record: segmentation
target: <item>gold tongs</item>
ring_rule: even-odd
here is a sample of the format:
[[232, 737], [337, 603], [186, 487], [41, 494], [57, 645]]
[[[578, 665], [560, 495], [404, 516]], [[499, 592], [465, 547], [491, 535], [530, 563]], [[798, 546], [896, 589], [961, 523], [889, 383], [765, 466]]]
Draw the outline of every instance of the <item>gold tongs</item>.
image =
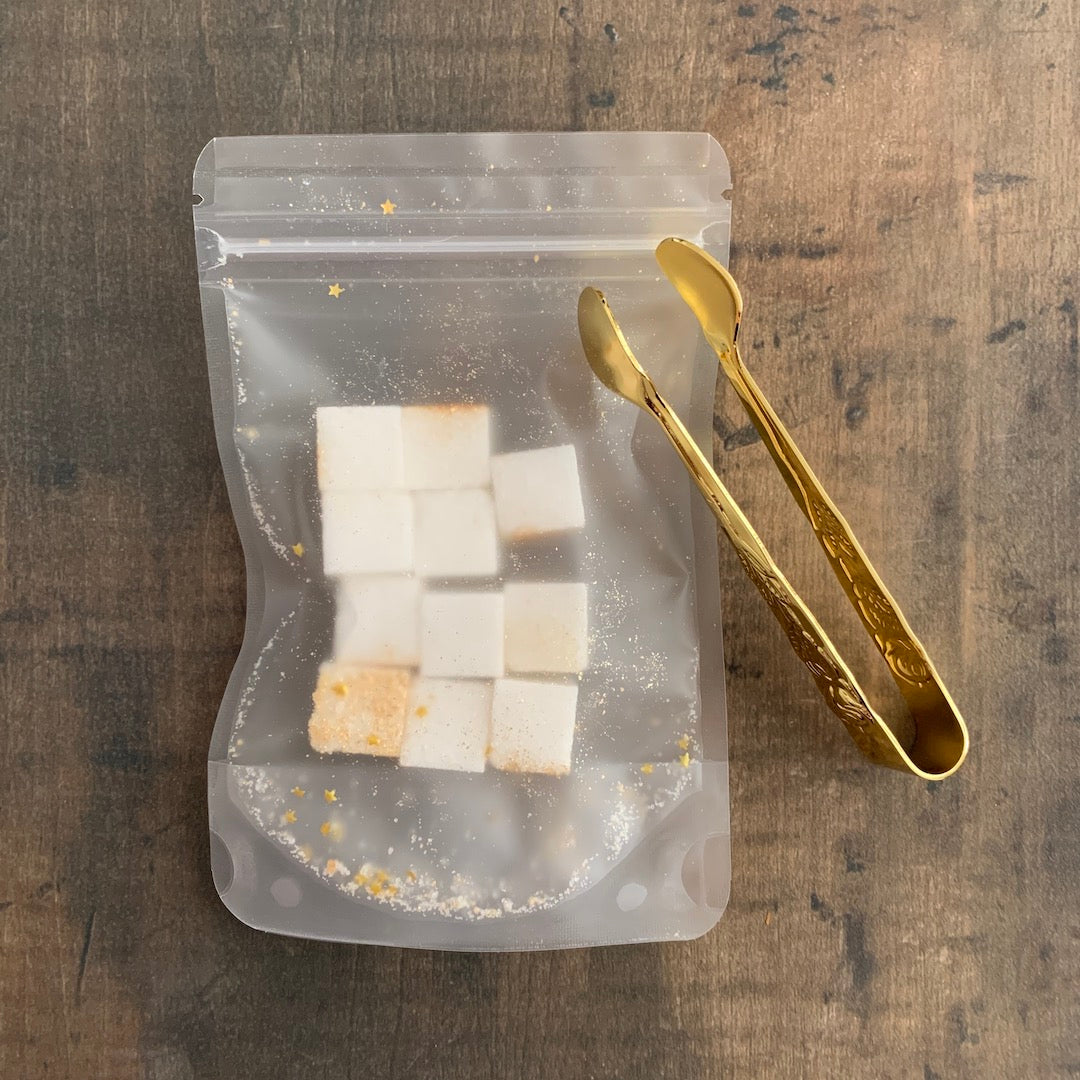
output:
[[796, 654], [803, 661], [830, 708], [841, 719], [856, 744], [872, 762], [938, 781], [957, 771], [969, 748], [966, 726], [926, 652], [875, 571], [849, 527], [742, 362], [736, 340], [743, 306], [737, 284], [718, 262], [689, 241], [669, 237], [656, 248], [659, 265], [697, 317], [708, 340], [803, 514], [807, 518], [848, 598], [885, 661], [912, 715], [916, 735], [907, 750], [868, 702], [855, 677], [821, 626], [785, 577], [703, 453], [633, 355], [602, 293], [587, 287], [579, 298], [578, 319], [582, 344], [592, 370], [605, 386], [656, 417], [716, 516], [742, 564], [784, 630]]

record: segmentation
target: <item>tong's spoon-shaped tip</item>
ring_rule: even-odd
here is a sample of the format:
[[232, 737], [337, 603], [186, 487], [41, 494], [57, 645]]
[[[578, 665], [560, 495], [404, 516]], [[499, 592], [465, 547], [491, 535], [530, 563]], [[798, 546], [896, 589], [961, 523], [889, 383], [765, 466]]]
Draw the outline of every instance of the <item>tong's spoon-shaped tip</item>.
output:
[[740, 291], [733, 278], [721, 264], [697, 246], [679, 238], [671, 237], [661, 242], [655, 253], [659, 265], [698, 319], [708, 339], [715, 345], [729, 348], [735, 345], [743, 307]]
[[648, 408], [649, 394], [653, 389], [650, 379], [637, 362], [619, 327], [603, 294], [595, 288], [586, 287], [580, 295], [578, 305], [578, 320], [580, 336], [589, 365], [599, 380], [609, 389], [642, 408]]

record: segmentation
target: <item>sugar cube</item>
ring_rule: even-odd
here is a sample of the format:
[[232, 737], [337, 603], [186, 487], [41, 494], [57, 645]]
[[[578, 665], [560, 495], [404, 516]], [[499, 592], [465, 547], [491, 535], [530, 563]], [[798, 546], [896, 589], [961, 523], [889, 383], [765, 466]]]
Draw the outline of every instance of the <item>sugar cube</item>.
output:
[[491, 712], [492, 686], [489, 682], [449, 679], [433, 679], [421, 678], [414, 682], [409, 698], [405, 728], [400, 755], [401, 765], [477, 772], [484, 771]]
[[415, 497], [416, 570], [420, 576], [442, 578], [492, 576], [498, 572], [499, 552], [494, 506], [490, 492], [483, 490], [460, 490], [440, 492], [417, 492]]
[[505, 613], [505, 658], [507, 671], [528, 672], [579, 673], [587, 666], [588, 644], [587, 586], [582, 583], [554, 583], [512, 582], [506, 584], [504, 591]]
[[309, 738], [312, 748], [319, 753], [339, 752], [394, 756], [400, 752], [411, 676], [406, 670], [393, 668], [369, 668], [359, 664], [328, 662], [321, 665], [313, 699], [313, 710], [309, 720]]
[[402, 412], [405, 486], [414, 489], [442, 489], [483, 488], [490, 484], [490, 413], [487, 406], [466, 404], [405, 407]]
[[334, 656], [339, 661], [402, 666], [415, 666], [419, 663], [420, 583], [418, 579], [404, 576], [350, 575], [339, 579], [337, 588], [334, 645]]
[[411, 571], [413, 566], [413, 509], [411, 496], [404, 492], [333, 491], [325, 491], [322, 496], [323, 556], [324, 571], [327, 575], [395, 573]]
[[543, 773], [551, 775], [564, 775], [570, 771], [578, 689], [576, 685], [505, 678], [495, 681], [488, 758], [495, 767], [506, 771]]
[[503, 595], [496, 592], [453, 593], [449, 592], [428, 592], [423, 596], [421, 604], [421, 671], [424, 676], [489, 678], [502, 675], [504, 668], [504, 628]]
[[510, 453], [493, 457], [491, 467], [499, 534], [511, 541], [530, 539], [535, 536], [581, 528], [585, 520], [575, 449], [573, 445], [558, 446]]
[[402, 423], [402, 409], [398, 406], [326, 406], [316, 410], [317, 447], [316, 451], [318, 482], [321, 491], [396, 489], [404, 486], [404, 465]]

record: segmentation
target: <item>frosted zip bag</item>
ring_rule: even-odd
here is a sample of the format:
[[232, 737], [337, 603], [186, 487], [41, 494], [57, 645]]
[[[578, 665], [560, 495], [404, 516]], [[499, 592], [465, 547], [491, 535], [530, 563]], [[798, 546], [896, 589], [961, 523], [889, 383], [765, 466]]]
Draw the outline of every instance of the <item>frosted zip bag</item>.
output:
[[722, 149], [704, 133], [231, 137], [210, 142], [194, 170], [195, 230], [217, 440], [248, 571], [246, 636], [216, 719], [208, 760], [212, 874], [223, 901], [240, 920], [257, 928], [311, 938], [459, 950], [522, 950], [697, 937], [716, 923], [726, 903], [730, 881], [726, 736], [715, 523], [655, 423], [596, 384], [581, 353], [574, 312], [581, 287], [602, 282], [665, 395], [703, 445], [710, 445], [716, 365], [690, 312], [658, 273], [652, 250], [667, 235], [689, 238], [727, 261], [730, 175]]

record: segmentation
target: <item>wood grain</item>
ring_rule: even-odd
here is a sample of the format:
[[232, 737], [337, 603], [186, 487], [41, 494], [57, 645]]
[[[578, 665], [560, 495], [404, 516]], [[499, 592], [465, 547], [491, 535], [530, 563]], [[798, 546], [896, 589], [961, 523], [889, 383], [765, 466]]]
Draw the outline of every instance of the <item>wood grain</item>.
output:
[[[5, 563], [0, 582], [0, 809], [0, 1075], [16, 1077], [420, 1077], [426, 1080], [777, 1077], [1065, 1077], [1080, 1074], [1080, 708], [1076, 699], [1080, 253], [1080, 5], [1074, 0], [912, 0], [899, 6], [818, 0], [816, 7], [730, 0], [455, 3], [340, 0], [336, 3], [10, 0], [0, 11], [5, 90], [0, 163], [0, 525]], [[862, 764], [727, 551], [723, 555], [733, 794], [733, 902], [717, 931], [698, 942], [543, 955], [470, 956], [345, 947], [265, 937], [235, 923], [215, 897], [206, 859], [204, 756], [213, 716], [242, 632], [243, 569], [213, 442], [188, 211], [191, 164], [209, 137], [236, 132], [706, 128], [726, 146], [736, 175], [733, 268], [747, 296], [747, 360], [926, 641], [973, 728], [971, 760], [954, 780], [930, 787]], [[862, 648], [841, 596], [732, 395], [718, 397], [715, 446], [722, 474], [845, 651]]]

